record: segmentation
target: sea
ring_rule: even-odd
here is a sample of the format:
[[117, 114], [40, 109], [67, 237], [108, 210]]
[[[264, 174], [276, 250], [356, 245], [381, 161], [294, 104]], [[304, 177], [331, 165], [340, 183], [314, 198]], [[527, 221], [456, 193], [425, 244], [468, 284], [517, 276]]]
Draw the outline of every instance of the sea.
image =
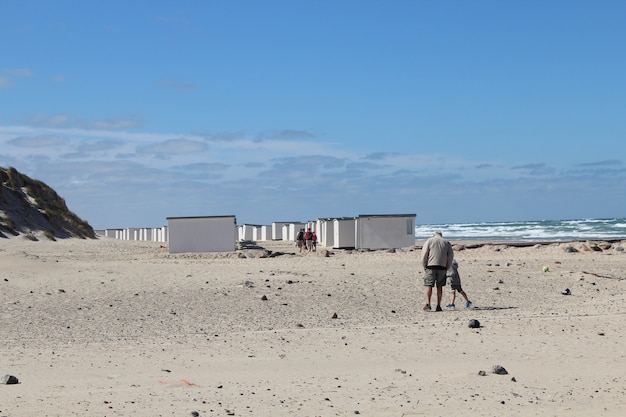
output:
[[427, 239], [436, 231], [441, 231], [444, 237], [451, 240], [476, 240], [522, 242], [529, 241], [569, 241], [592, 240], [626, 240], [626, 218], [611, 218], [609, 219], [542, 220], [529, 221], [482, 222], [470, 223], [430, 224], [416, 225], [415, 234], [417, 240]]

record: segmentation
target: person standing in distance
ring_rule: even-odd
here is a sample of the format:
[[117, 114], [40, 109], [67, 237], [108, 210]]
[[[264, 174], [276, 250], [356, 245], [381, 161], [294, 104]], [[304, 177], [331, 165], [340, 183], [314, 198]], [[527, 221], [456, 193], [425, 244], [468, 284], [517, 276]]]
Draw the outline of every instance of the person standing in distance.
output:
[[422, 248], [422, 265], [425, 271], [424, 278], [424, 285], [426, 288], [426, 303], [423, 309], [425, 311], [431, 311], [431, 300], [433, 288], [435, 285], [437, 289], [437, 302], [436, 311], [442, 311], [441, 304], [443, 288], [446, 284], [446, 272], [452, 265], [454, 258], [453, 248], [449, 241], [443, 238], [441, 232], [437, 231], [434, 235], [425, 242]]

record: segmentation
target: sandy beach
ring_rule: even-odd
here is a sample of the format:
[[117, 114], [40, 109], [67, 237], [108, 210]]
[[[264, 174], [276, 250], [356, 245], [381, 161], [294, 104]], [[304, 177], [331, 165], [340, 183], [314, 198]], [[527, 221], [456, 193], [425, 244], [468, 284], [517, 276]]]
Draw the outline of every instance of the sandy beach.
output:
[[[259, 242], [260, 246], [281, 256], [260, 258], [256, 249], [214, 254], [171, 254], [158, 243], [114, 240], [109, 238], [32, 241], [19, 237], [0, 240], [0, 295], [2, 302], [0, 375], [15, 375], [21, 383], [0, 386], [0, 416], [436, 416], [626, 416], [625, 298], [626, 242], [616, 242], [593, 249], [591, 242], [565, 242], [518, 247], [502, 244], [451, 242], [467, 246], [455, 251], [464, 288], [476, 308], [467, 310], [459, 295], [456, 310], [424, 313], [424, 292], [420, 262], [420, 242], [401, 250], [364, 252], [333, 250], [328, 258], [320, 252], [300, 254], [291, 242]], [[507, 375], [491, 373], [495, 365], [505, 367]], [[481, 328], [468, 328], [469, 319], [480, 320]], [[445, 288], [444, 305], [449, 302], [449, 288]]]

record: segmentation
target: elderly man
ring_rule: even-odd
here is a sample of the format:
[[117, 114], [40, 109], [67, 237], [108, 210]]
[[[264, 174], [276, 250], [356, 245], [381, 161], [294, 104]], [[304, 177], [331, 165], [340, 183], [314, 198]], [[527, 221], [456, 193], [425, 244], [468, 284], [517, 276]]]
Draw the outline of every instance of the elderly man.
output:
[[424, 243], [422, 250], [422, 265], [425, 271], [424, 280], [424, 286], [426, 286], [426, 304], [423, 309], [425, 311], [431, 311], [431, 301], [433, 286], [437, 286], [437, 302], [436, 311], [442, 311], [441, 304], [443, 288], [446, 284], [446, 272], [452, 265], [454, 255], [451, 243], [442, 237], [442, 233], [438, 231]]

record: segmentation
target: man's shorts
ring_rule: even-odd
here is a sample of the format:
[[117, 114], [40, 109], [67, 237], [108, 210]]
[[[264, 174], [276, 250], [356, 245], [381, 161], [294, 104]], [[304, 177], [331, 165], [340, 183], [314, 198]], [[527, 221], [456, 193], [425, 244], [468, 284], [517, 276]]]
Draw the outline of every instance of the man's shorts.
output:
[[426, 269], [424, 277], [424, 286], [429, 287], [445, 287], [446, 283], [446, 269]]

